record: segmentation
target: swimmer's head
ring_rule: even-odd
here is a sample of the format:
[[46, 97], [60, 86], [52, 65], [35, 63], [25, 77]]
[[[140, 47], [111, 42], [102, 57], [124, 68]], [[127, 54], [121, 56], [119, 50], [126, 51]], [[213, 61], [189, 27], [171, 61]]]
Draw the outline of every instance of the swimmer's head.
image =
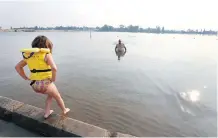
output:
[[121, 44], [121, 40], [119, 38], [118, 43]]
[[46, 36], [40, 35], [41, 36], [37, 36], [32, 42], [32, 48], [49, 48], [51, 53], [52, 53], [53, 44], [52, 43]]

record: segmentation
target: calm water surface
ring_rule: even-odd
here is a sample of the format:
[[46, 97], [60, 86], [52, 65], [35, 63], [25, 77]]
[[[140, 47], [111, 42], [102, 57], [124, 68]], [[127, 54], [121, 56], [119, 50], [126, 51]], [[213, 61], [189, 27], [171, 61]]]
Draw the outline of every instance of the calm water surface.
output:
[[23, 129], [23, 128], [16, 125], [11, 122], [7, 122], [2, 120], [0, 120], [0, 137], [43, 137], [41, 136], [40, 135], [30, 131]]
[[[218, 40], [216, 36], [172, 35], [164, 35], [133, 33], [92, 33], [92, 39], [89, 39], [89, 32], [66, 32], [22, 33], [0, 33], [1, 51], [0, 58], [1, 62], [0, 69], [0, 95], [10, 97], [23, 102], [44, 108], [44, 104], [45, 96], [34, 93], [31, 89], [28, 82], [21, 79], [15, 71], [14, 66], [22, 57], [19, 51], [22, 48], [30, 47], [33, 38], [42, 33], [50, 38], [54, 45], [54, 51], [53, 55], [58, 67], [58, 74], [56, 84], [64, 99], [66, 106], [71, 108], [71, 112], [68, 116], [114, 131], [118, 131], [131, 134], [137, 136], [217, 136], [217, 109], [216, 104], [217, 100], [217, 70]], [[115, 44], [120, 37], [127, 46], [127, 53], [119, 60], [114, 51]], [[54, 101], [52, 107], [59, 113], [60, 110]], [[25, 69], [29, 75], [28, 69]]]

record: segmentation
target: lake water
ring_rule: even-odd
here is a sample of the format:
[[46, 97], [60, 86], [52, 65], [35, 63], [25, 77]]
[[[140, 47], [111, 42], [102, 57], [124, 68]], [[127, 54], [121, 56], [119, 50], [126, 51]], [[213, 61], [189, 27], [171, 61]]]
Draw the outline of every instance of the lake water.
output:
[[37, 134], [34, 132], [29, 131], [24, 129], [24, 128], [18, 126], [10, 122], [7, 122], [3, 120], [0, 120], [0, 137], [42, 137], [41, 135]]
[[[53, 56], [58, 67], [58, 74], [56, 84], [65, 102], [66, 106], [71, 108], [70, 117], [111, 130], [131, 134], [137, 136], [217, 136], [217, 70], [218, 40], [216, 36], [174, 35], [166, 35], [135, 33], [101, 33], [93, 32], [91, 40], [88, 32], [34, 32], [30, 33], [24, 32], [19, 32], [15, 33], [0, 33], [1, 50], [0, 59], [1, 63], [0, 68], [0, 95], [9, 97], [33, 105], [44, 108], [44, 101], [46, 97], [33, 92], [28, 83], [20, 78], [14, 68], [17, 62], [22, 59], [19, 49], [30, 47], [32, 41], [37, 35], [42, 34], [46, 35], [54, 44]], [[115, 44], [120, 37], [127, 46], [127, 53], [119, 60], [114, 51]], [[54, 100], [52, 106], [56, 113], [60, 113], [60, 110]], [[28, 75], [28, 69], [24, 68]], [[186, 98], [188, 94], [191, 98]]]

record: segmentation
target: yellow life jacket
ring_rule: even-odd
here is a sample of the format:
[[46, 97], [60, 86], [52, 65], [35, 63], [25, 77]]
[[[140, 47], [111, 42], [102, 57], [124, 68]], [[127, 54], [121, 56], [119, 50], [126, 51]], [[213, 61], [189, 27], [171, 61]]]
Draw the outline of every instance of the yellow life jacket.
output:
[[46, 48], [25, 48], [27, 49], [22, 49], [21, 51], [24, 59], [27, 64], [29, 69], [31, 73], [29, 78], [31, 79], [29, 80], [42, 80], [50, 78], [52, 78], [52, 76], [51, 67], [44, 61], [46, 54], [50, 53], [50, 50]]

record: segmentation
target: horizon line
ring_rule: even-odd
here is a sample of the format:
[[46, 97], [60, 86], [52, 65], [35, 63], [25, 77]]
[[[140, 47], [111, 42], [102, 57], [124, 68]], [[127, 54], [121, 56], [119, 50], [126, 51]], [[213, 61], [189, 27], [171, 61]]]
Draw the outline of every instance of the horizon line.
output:
[[112, 26], [114, 28], [120, 28], [120, 25], [123, 25], [126, 29], [129, 26], [138, 26], [140, 28], [145, 29], [149, 28], [155, 28], [160, 27], [160, 28], [164, 27], [164, 29], [171, 30], [195, 30], [193, 31], [200, 30], [207, 30], [214, 31], [218, 32], [218, 29], [205, 29], [206, 27], [199, 28], [197, 29], [187, 28], [183, 29], [169, 28], [170, 27], [166, 28], [165, 27], [165, 26], [160, 25], [156, 25], [156, 27], [152, 26], [152, 27], [151, 26], [143, 27], [139, 25], [132, 25], [134, 24], [124, 25], [122, 24], [114, 26], [113, 25], [105, 24], [104, 25], [88, 26], [82, 25], [84, 26], [68, 25], [57, 25], [45, 26], [47, 25], [43, 26], [38, 25], [30, 26], [26, 26], [24, 25], [23, 27], [19, 26], [21, 27], [15, 27], [11, 26], [7, 28], [3, 28], [0, 24], [0, 28], [3, 29], [19, 28], [34, 28], [36, 27], [43, 28], [47, 28], [52, 27], [50, 28], [61, 27], [71, 27], [86, 28], [95, 28], [99, 27], [100, 28], [106, 25], [108, 26]]

